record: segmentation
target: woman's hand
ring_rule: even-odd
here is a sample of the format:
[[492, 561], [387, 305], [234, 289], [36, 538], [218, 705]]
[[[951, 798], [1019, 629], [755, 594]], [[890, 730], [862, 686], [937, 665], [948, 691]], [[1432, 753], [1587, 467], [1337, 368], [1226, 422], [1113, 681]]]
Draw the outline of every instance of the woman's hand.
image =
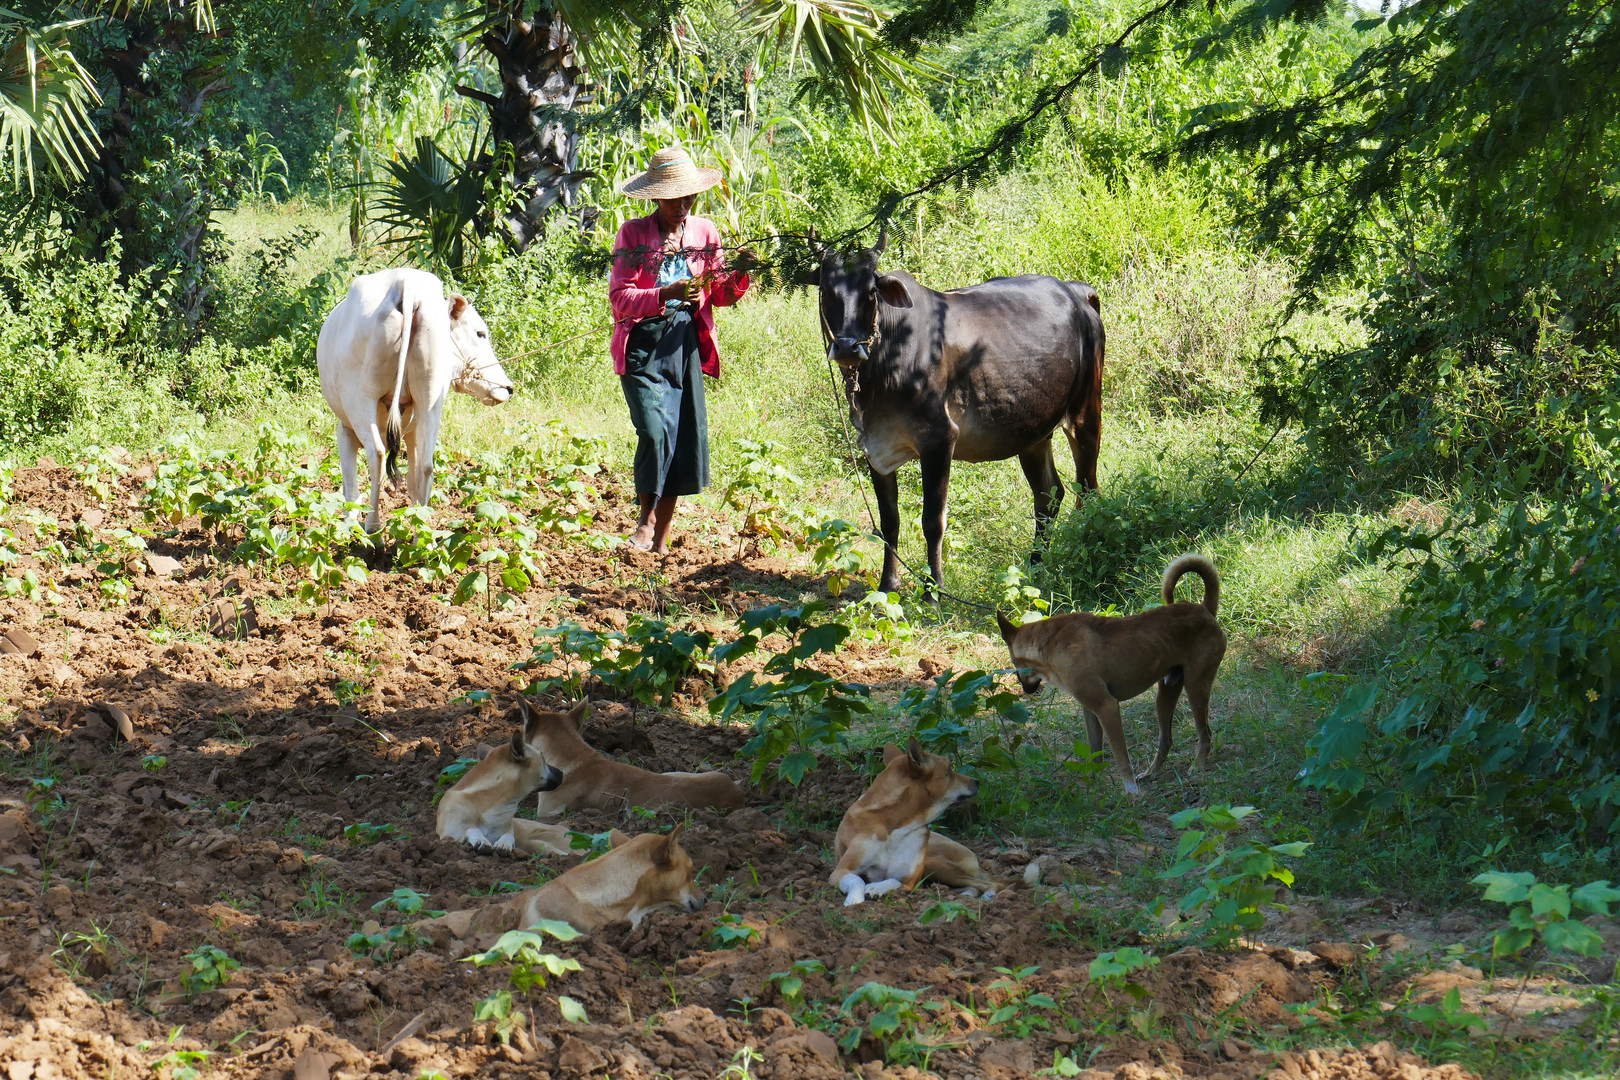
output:
[[694, 283], [693, 279], [685, 278], [660, 288], [658, 294], [659, 302], [674, 300], [681, 302], [687, 302], [690, 298]]

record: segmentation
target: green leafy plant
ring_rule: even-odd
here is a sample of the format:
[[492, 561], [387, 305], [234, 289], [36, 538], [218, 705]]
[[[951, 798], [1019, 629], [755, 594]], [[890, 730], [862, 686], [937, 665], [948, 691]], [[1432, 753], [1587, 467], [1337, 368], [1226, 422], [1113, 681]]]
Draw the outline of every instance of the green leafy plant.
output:
[[1295, 874], [1277, 860], [1281, 857], [1301, 857], [1309, 844], [1302, 842], [1266, 846], [1250, 842], [1233, 843], [1233, 835], [1255, 811], [1254, 807], [1217, 806], [1190, 808], [1171, 816], [1172, 825], [1183, 831], [1172, 865], [1158, 875], [1161, 880], [1193, 878], [1196, 884], [1175, 905], [1183, 918], [1201, 918], [1199, 937], [1220, 948], [1228, 947], [1245, 934], [1255, 934], [1264, 924], [1263, 907], [1282, 907], [1276, 902], [1273, 881], [1292, 886]]
[[739, 916], [731, 913], [725, 913], [719, 916], [717, 923], [708, 934], [720, 948], [729, 949], [758, 940], [760, 935], [758, 929], [743, 922]]
[[143, 770], [154, 773], [160, 772], [167, 765], [167, 760], [165, 755], [157, 754], [150, 754], [141, 757], [141, 766]]
[[218, 988], [229, 980], [231, 973], [240, 969], [240, 963], [215, 946], [205, 944], [181, 957], [189, 966], [189, 970], [181, 976], [180, 983], [189, 999]]
[[[202, 1074], [211, 1056], [211, 1052], [207, 1050], [186, 1050], [173, 1047], [185, 1029], [183, 1024], [170, 1030], [167, 1042], [172, 1049], [149, 1064], [152, 1071], [161, 1073], [165, 1069], [169, 1069], [168, 1080], [197, 1080]], [[149, 1048], [150, 1044], [144, 1042], [139, 1045], [141, 1049]]]
[[[521, 1017], [513, 1011], [512, 989], [523, 995], [547, 985], [547, 977], [560, 977], [568, 972], [581, 970], [578, 960], [558, 956], [545, 950], [545, 935], [566, 942], [581, 937], [580, 933], [567, 923], [553, 920], [541, 920], [528, 930], [515, 930], [504, 933], [489, 950], [462, 959], [480, 968], [501, 963], [508, 965], [509, 989], [500, 990], [479, 1002], [475, 1010], [475, 1020], [493, 1020], [503, 1042], [509, 1041], [512, 1028]], [[578, 1016], [583, 1017], [583, 1009], [578, 1009]]]
[[794, 541], [803, 533], [803, 513], [795, 507], [791, 489], [802, 487], [803, 481], [778, 460], [785, 447], [775, 440], [740, 439], [737, 444], [742, 458], [736, 477], [729, 483], [722, 496], [722, 503], [744, 514], [738, 533], [744, 543], [749, 536], [766, 539], [779, 546]]
[[754, 761], [751, 773], [754, 783], [763, 783], [776, 763], [776, 773], [796, 786], [816, 764], [821, 748], [843, 749], [847, 744], [846, 733], [855, 715], [869, 712], [870, 687], [838, 680], [805, 663], [818, 655], [834, 653], [849, 634], [849, 627], [838, 622], [814, 623], [812, 618], [826, 607], [821, 600], [794, 607], [776, 605], [746, 611], [739, 620], [742, 636], [713, 650], [716, 663], [730, 662], [756, 651], [764, 637], [779, 633], [788, 639], [788, 650], [772, 655], [762, 670], [774, 680], [757, 681], [753, 672], [745, 672], [709, 703], [710, 713], [726, 719], [738, 714], [753, 717], [756, 733], [739, 752]]
[[1014, 968], [997, 966], [994, 970], [1003, 976], [992, 982], [987, 989], [1006, 995], [987, 1021], [992, 1025], [1001, 1026], [1016, 1037], [1025, 1038], [1035, 1029], [1050, 1030], [1050, 1020], [1032, 1010], [1039, 1009], [1053, 1011], [1058, 1009], [1057, 1002], [1046, 994], [1031, 991], [1025, 982], [1038, 971], [1038, 966], [1030, 965]]
[[1439, 1035], [1448, 1035], [1464, 1033], [1473, 1028], [1485, 1028], [1487, 1019], [1482, 1015], [1463, 1009], [1459, 989], [1454, 985], [1446, 992], [1438, 1003], [1414, 1006], [1406, 1010], [1404, 1014], [1408, 1020], [1427, 1024]]
[[1138, 1002], [1146, 1000], [1150, 995], [1148, 989], [1133, 978], [1136, 973], [1149, 971], [1160, 963], [1158, 958], [1147, 954], [1139, 947], [1127, 947], [1098, 954], [1088, 966], [1088, 977], [1099, 993], [1106, 987], [1129, 995]]
[[865, 537], [856, 526], [844, 519], [828, 519], [805, 535], [803, 542], [809, 552], [814, 572], [827, 575], [826, 587], [829, 596], [839, 597], [852, 585], [860, 583], [873, 590], [877, 581], [868, 553], [857, 545]]
[[355, 822], [343, 828], [343, 835], [353, 845], [369, 845], [394, 835], [397, 830], [393, 824], [374, 825], [368, 822]]
[[980, 912], [958, 901], [941, 900], [936, 902], [923, 910], [918, 917], [919, 924], [928, 925], [938, 922], [952, 923], [959, 917], [965, 916], [971, 921], [979, 921]]
[[[857, 1021], [843, 1032], [837, 1043], [846, 1054], [854, 1053], [864, 1037], [870, 1037], [882, 1047], [886, 1059], [895, 1064], [916, 1064], [924, 1061], [939, 1047], [919, 1040], [919, 1029], [927, 1020], [926, 1014], [916, 1001], [922, 990], [903, 990], [870, 980], [850, 993], [840, 1006], [838, 1017], [842, 1022]], [[856, 1009], [865, 1005], [872, 1010], [863, 1022], [857, 1019]]]
[[765, 981], [766, 986], [774, 983], [789, 1009], [796, 1010], [804, 1006], [804, 979], [813, 974], [827, 975], [829, 971], [824, 963], [814, 957], [793, 962], [789, 971], [772, 973]]
[[1533, 873], [1488, 872], [1477, 875], [1471, 883], [1484, 887], [1483, 899], [1508, 905], [1509, 927], [1493, 934], [1492, 957], [1515, 956], [1539, 939], [1549, 952], [1570, 952], [1586, 956], [1599, 956], [1603, 950], [1603, 939], [1597, 931], [1581, 922], [1573, 913], [1581, 910], [1589, 914], [1609, 915], [1611, 904], [1620, 903], [1620, 890], [1611, 886], [1608, 880], [1593, 881], [1572, 890], [1569, 885], [1553, 885], [1538, 881]]

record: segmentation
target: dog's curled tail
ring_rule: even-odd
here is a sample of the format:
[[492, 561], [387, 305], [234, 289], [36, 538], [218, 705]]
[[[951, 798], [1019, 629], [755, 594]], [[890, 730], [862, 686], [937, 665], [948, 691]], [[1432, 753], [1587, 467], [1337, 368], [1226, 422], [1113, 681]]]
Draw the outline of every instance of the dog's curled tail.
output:
[[1195, 573], [1202, 579], [1204, 586], [1203, 604], [1212, 616], [1217, 614], [1220, 592], [1220, 578], [1212, 562], [1207, 557], [1197, 554], [1185, 554], [1174, 560], [1167, 569], [1163, 577], [1162, 590], [1163, 601], [1167, 604], [1173, 603], [1175, 587], [1181, 577], [1188, 573]]

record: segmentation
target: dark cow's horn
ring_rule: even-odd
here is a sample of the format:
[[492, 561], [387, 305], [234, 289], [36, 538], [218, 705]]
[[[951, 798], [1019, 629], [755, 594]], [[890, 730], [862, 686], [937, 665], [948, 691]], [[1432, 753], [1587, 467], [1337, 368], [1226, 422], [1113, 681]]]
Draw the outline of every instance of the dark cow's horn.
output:
[[886, 220], [881, 224], [879, 237], [873, 250], [875, 254], [881, 256], [884, 252], [886, 248], [888, 240], [888, 223]]
[[807, 228], [807, 243], [812, 255], [819, 260], [825, 256], [826, 248], [817, 238], [815, 234], [813, 224]]

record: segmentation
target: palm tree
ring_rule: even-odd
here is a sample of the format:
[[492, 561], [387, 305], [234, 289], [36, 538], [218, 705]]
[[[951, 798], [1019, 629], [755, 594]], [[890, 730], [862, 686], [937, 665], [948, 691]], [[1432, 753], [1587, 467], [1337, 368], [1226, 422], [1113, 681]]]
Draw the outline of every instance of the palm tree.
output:
[[887, 11], [859, 0], [742, 0], [730, 17], [717, 22], [712, 9], [687, 12], [646, 0], [485, 0], [463, 14], [478, 21], [473, 32], [479, 45], [495, 60], [503, 91], [498, 95], [463, 85], [456, 91], [486, 105], [495, 154], [483, 162], [485, 169], [507, 169], [516, 197], [501, 213], [501, 227], [511, 245], [519, 251], [543, 234], [546, 217], [557, 207], [574, 208], [580, 184], [593, 174], [579, 168], [579, 143], [587, 126], [583, 106], [598, 103], [599, 89], [588, 82], [587, 69], [645, 55], [661, 36], [677, 36], [689, 44], [704, 31], [738, 33], [762, 55], [769, 52], [806, 64], [809, 92], [820, 97], [837, 96], [873, 131], [890, 127], [890, 92], [912, 92], [911, 78], [928, 68], [891, 50], [880, 38]]
[[83, 21], [49, 23], [23, 12], [0, 9], [0, 36], [5, 42], [0, 58], [0, 160], [10, 161], [13, 183], [20, 187], [25, 181], [32, 193], [42, 170], [64, 180], [81, 180], [87, 173], [91, 154], [99, 141], [88, 112], [100, 101], [94, 82], [66, 44], [66, 34]]

